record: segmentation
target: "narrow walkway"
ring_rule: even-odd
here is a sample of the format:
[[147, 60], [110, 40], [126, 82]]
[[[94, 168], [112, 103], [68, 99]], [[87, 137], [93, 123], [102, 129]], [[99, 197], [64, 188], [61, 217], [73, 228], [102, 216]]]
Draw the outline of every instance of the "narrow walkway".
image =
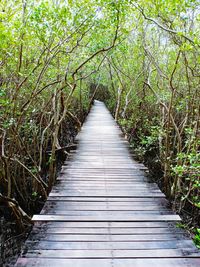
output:
[[78, 137], [79, 144], [76, 153], [71, 153], [71, 159], [65, 163], [61, 174], [51, 192], [41, 214], [34, 216], [35, 226], [25, 245], [24, 253], [18, 260], [15, 266], [62, 267], [183, 267], [200, 267], [200, 255], [190, 239], [186, 235], [183, 230], [176, 228], [176, 221], [180, 220], [179, 216], [175, 215], [168, 207], [166, 199], [155, 183], [150, 182], [145, 175], [144, 166], [134, 161], [128, 150], [128, 144], [122, 136], [121, 131], [104, 105], [100, 102], [96, 101]]

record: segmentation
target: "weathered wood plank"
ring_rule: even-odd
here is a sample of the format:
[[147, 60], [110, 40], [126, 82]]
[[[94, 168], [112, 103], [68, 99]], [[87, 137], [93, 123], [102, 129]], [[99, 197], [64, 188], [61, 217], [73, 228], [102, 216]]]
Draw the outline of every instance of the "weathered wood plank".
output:
[[108, 241], [110, 242], [101, 241], [97, 242], [93, 241], [80, 241], [70, 242], [66, 241], [58, 242], [46, 241], [42, 239], [41, 240], [35, 241], [27, 241], [26, 245], [27, 249], [39, 249], [43, 250], [45, 249], [49, 250], [50, 249], [59, 250], [64, 249], [62, 250], [81, 249], [95, 249], [93, 250], [103, 249], [107, 250], [114, 249], [124, 250], [129, 249], [139, 250], [144, 249], [142, 250], [155, 249], [182, 249], [180, 248], [194, 249], [194, 245], [192, 241], [191, 240], [187, 240], [157, 241], [140, 241], [134, 242], [126, 241]]
[[[105, 210], [114, 211], [160, 211], [164, 211], [167, 209], [161, 206], [163, 205], [145, 205], [142, 203], [141, 205], [140, 203], [137, 205], [119, 205], [121, 204], [115, 205], [110, 205], [105, 203], [99, 204], [95, 204], [97, 205], [92, 204], [88, 205], [85, 201], [85, 204], [73, 204], [68, 202], [67, 204], [64, 202], [53, 202], [48, 201], [43, 209], [44, 210], [50, 210], [55, 209], [58, 211], [62, 210], [63, 211], [107, 211]], [[51, 203], [56, 203], [55, 205]]]
[[108, 228], [110, 229], [115, 228], [122, 228], [120, 229], [127, 228], [170, 228], [177, 229], [175, 228], [175, 224], [174, 222], [170, 222], [170, 223], [166, 221], [164, 222], [129, 222], [131, 221], [125, 222], [83, 222], [85, 221], [78, 222], [74, 222], [66, 221], [68, 222], [50, 221], [45, 222], [41, 221], [42, 222], [38, 221], [34, 223], [37, 226], [44, 226], [48, 228], [61, 228], [61, 229], [70, 227], [75, 228], [83, 228], [85, 227], [90, 229], [91, 228], [99, 228], [97, 229]]
[[91, 235], [83, 234], [55, 234], [37, 233], [39, 234], [30, 235], [29, 240], [37, 241], [37, 240], [41, 239], [45, 241], [64, 242], [68, 242], [66, 241], [72, 242], [76, 241], [80, 242], [81, 241], [88, 242], [92, 241], [96, 242], [103, 241], [114, 241], [119, 242], [117, 241], [127, 242], [132, 241], [130, 242], [153, 241], [164, 241], [179, 240], [183, 237], [182, 236], [169, 233], [168, 234], [150, 235], [144, 235], [140, 234], [136, 235], [128, 234], [119, 234], [121, 235], [115, 234], [89, 234]]
[[200, 259], [181, 259], [177, 258], [167, 259], [158, 259], [154, 258], [150, 259], [98, 259], [56, 259], [34, 258], [22, 258], [17, 261], [16, 267], [21, 267], [26, 266], [33, 267], [37, 266], [44, 267], [53, 267], [57, 266], [62, 267], [70, 266], [77, 267], [88, 267], [92, 266], [99, 267], [135, 267], [147, 267], [151, 266], [158, 267], [162, 266], [163, 267], [199, 267], [200, 263]]
[[30, 257], [31, 258], [35, 257], [44, 258], [60, 258], [71, 259], [75, 258], [84, 259], [90, 259], [94, 258], [103, 259], [107, 258], [112, 259], [113, 257], [116, 258], [127, 258], [131, 259], [138, 258], [179, 258], [184, 257], [191, 258], [195, 258], [199, 255], [197, 250], [181, 249], [157, 249], [155, 250], [30, 250], [26, 255], [26, 257]]
[[[42, 211], [41, 215], [53, 215], [76, 216], [85, 216], [83, 217], [89, 216], [96, 217], [97, 215], [97, 218], [101, 216], [105, 217], [108, 216], [113, 216], [113, 218], [118, 217], [120, 213], [121, 218], [125, 216], [126, 217], [127, 216], [131, 217], [132, 216], [137, 216], [141, 214], [141, 211], [137, 211], [121, 210], [101, 210], [97, 211], [93, 210], [62, 210], [58, 210], [51, 208]], [[158, 216], [161, 215], [174, 215], [174, 213], [172, 211], [168, 210], [144, 210], [142, 212], [144, 216], [150, 215], [150, 216], [154, 215]]]
[[177, 215], [142, 215], [126, 216], [122, 216], [118, 215], [114, 216], [109, 216], [109, 215], [102, 217], [101, 215], [97, 216], [78, 216], [50, 215], [34, 215], [32, 220], [35, 221], [90, 221], [95, 222], [99, 221], [106, 222], [111, 221], [111, 222], [115, 221], [123, 222], [127, 221], [138, 222], [148, 222], [171, 221], [181, 221], [180, 217]]
[[159, 197], [163, 198], [163, 193], [159, 192], [152, 192], [154, 193], [148, 192], [136, 192], [133, 194], [131, 190], [131, 192], [127, 192], [126, 195], [122, 192], [107, 192], [107, 193], [95, 191], [95, 192], [93, 191], [89, 193], [90, 192], [81, 192], [81, 190], [80, 188], [79, 192], [69, 192], [61, 191], [57, 192], [56, 190], [51, 190], [53, 191], [49, 194], [52, 198], [52, 196], [57, 197], [82, 197], [104, 197], [111, 197], [134, 198], [141, 198], [143, 195], [145, 199], [146, 198], [150, 198], [154, 197], [155, 198]]
[[78, 196], [74, 197], [68, 196], [58, 196], [57, 194], [55, 195], [50, 193], [48, 200], [55, 201], [63, 201], [84, 202], [107, 202], [112, 203], [119, 202], [123, 203], [127, 202], [134, 203], [140, 202], [149, 203], [164, 203], [166, 200], [163, 198], [146, 197], [146, 196], [142, 198], [143, 197], [131, 197], [133, 198], [127, 197], [105, 197], [88, 197], [90, 196], [84, 197]]
[[152, 228], [154, 227], [148, 228], [109, 228], [111, 227], [103, 228], [96, 228], [98, 227], [91, 228], [81, 227], [83, 228], [77, 227], [73, 227], [75, 228], [69, 227], [53, 227], [45, 227], [45, 229], [41, 227], [34, 227], [32, 233], [37, 233], [56, 234], [104, 234], [102, 235], [109, 234], [115, 234], [122, 235], [120, 234], [139, 235], [143, 234], [147, 235], [168, 234], [174, 233], [177, 234], [181, 234], [185, 233], [182, 229], [164, 228]]

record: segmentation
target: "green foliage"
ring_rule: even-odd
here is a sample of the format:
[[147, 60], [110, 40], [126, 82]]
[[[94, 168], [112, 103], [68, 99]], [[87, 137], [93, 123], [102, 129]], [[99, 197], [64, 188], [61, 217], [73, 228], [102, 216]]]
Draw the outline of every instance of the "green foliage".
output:
[[200, 249], [200, 230], [198, 227], [196, 230], [195, 238], [194, 236], [194, 241], [197, 247]]
[[185, 229], [188, 227], [183, 223], [176, 223], [176, 227], [178, 228]]

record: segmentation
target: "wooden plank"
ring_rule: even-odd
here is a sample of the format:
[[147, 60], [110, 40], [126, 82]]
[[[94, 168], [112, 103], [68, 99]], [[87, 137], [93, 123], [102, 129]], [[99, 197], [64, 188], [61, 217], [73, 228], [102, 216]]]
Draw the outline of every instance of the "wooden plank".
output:
[[[42, 215], [44, 214], [51, 215], [55, 215], [74, 216], [86, 217], [89, 216], [96, 217], [98, 218], [102, 216], [105, 217], [109, 216], [110, 218], [112, 215], [115, 220], [115, 217], [119, 217], [119, 213], [121, 218], [124, 217], [140, 216], [141, 215], [141, 211], [118, 210], [97, 210], [99, 211], [91, 210], [60, 210], [62, 209], [59, 210], [51, 208], [45, 210], [43, 210]], [[164, 215], [174, 215], [174, 213], [170, 210], [162, 210], [164, 211], [156, 210], [145, 210], [142, 212], [144, 216], [148, 216], [157, 215], [155, 216]]]
[[[117, 188], [128, 189], [134, 190], [146, 188], [151, 189], [158, 189], [158, 187], [156, 184], [152, 183], [136, 183], [132, 182], [124, 183], [123, 182], [117, 183], [110, 183], [106, 181], [95, 182], [91, 181], [88, 185], [88, 182], [80, 181], [75, 181], [69, 182], [69, 180], [66, 184], [66, 182], [62, 182], [56, 183], [56, 187], [62, 187], [66, 188], [71, 189], [79, 187], [82, 188], [82, 187], [86, 189], [89, 188], [89, 189], [93, 187], [93, 189], [98, 188], [104, 187], [105, 186], [108, 188], [113, 189]], [[54, 187], [55, 189], [55, 186]]]
[[187, 258], [194, 258], [199, 257], [199, 253], [197, 250], [181, 249], [158, 249], [156, 250], [30, 250], [26, 255], [26, 257], [31, 258], [35, 257], [44, 258], [57, 258], [74, 259], [72, 258], [85, 259], [96, 258], [101, 259], [110, 258], [108, 259], [117, 258], [121, 258], [125, 259], [127, 258], [131, 259], [138, 258], [179, 258], [187, 256]]
[[[89, 185], [98, 186], [104, 185], [111, 186], [121, 186], [119, 185], [129, 186], [129, 185], [133, 187], [136, 186], [144, 186], [149, 187], [153, 186], [157, 187], [157, 185], [153, 183], [144, 183], [144, 181], [132, 180], [127, 180], [127, 181], [119, 179], [118, 180], [114, 179], [110, 180], [111, 179], [105, 179], [105, 178], [101, 180], [97, 180], [93, 178], [92, 178], [90, 179], [89, 180]], [[88, 186], [88, 180], [79, 179], [73, 178], [73, 179], [57, 180], [56, 185], [64, 185], [68, 186], [69, 185], [84, 186]]]
[[140, 208], [148, 209], [149, 208], [157, 208], [161, 209], [167, 207], [167, 205], [165, 205], [161, 202], [153, 201], [147, 202], [137, 201], [133, 202], [121, 201], [123, 202], [117, 201], [112, 202], [100, 201], [99, 202], [97, 201], [92, 202], [86, 201], [68, 201], [66, 202], [65, 200], [57, 202], [58, 201], [48, 200], [47, 201], [45, 205], [46, 206], [51, 206], [57, 208], [67, 208], [67, 209], [72, 207], [76, 208], [81, 207], [85, 208], [89, 207], [100, 208], [107, 207], [111, 207], [116, 208], [114, 207], [129, 208], [133, 208], [137, 210], [140, 210]]
[[124, 197], [128, 197], [139, 198], [144, 195], [145, 198], [152, 198], [150, 197], [159, 198], [163, 198], [164, 196], [164, 194], [160, 192], [152, 192], [154, 193], [148, 192], [128, 192], [125, 194], [126, 193], [114, 192], [108, 192], [102, 193], [97, 191], [87, 192], [81, 192], [81, 189], [80, 192], [73, 192], [61, 191], [57, 192], [56, 190], [52, 190], [52, 191], [50, 194], [50, 196], [54, 196], [65, 197], [69, 196], [74, 197], [80, 197], [78, 196], [87, 197]]
[[81, 211], [80, 212], [84, 213], [84, 215], [89, 215], [88, 212], [102, 212], [101, 214], [105, 213], [106, 211], [113, 214], [113, 212], [121, 212], [122, 216], [125, 211], [132, 215], [135, 214], [139, 214], [143, 213], [147, 214], [165, 214], [174, 214], [174, 212], [165, 208], [158, 207], [144, 206], [138, 206], [134, 207], [124, 206], [105, 207], [97, 206], [85, 206], [83, 205], [74, 207], [70, 205], [71, 206], [54, 207], [50, 206], [52, 207], [45, 206], [42, 211], [41, 214], [46, 214], [47, 212], [55, 214], [63, 214], [67, 215], [67, 213], [72, 212], [71, 215], [76, 211], [77, 212]]
[[[155, 199], [157, 200], [151, 199], [148, 201], [118, 201], [109, 201], [111, 200], [105, 201], [95, 201], [97, 200], [91, 201], [87, 201], [81, 200], [83, 201], [73, 200], [68, 200], [68, 198], [65, 198], [63, 196], [63, 201], [58, 202], [53, 200], [50, 200], [48, 199], [45, 205], [51, 205], [57, 207], [77, 207], [86, 206], [93, 207], [91, 206], [98, 207], [105, 207], [103, 206], [115, 207], [119, 206], [126, 207], [136, 207], [134, 208], [141, 207], [148, 208], [148, 206], [153, 207], [160, 207], [158, 208], [166, 207], [168, 206], [166, 201], [162, 201], [161, 199]], [[135, 199], [138, 200], [138, 199], [139, 198]]]
[[177, 258], [167, 259], [158, 259], [154, 258], [150, 259], [109, 259], [56, 259], [34, 258], [20, 258], [15, 266], [16, 267], [20, 267], [27, 266], [31, 267], [35, 266], [48, 267], [53, 267], [57, 266], [62, 267], [70, 266], [77, 267], [88, 267], [92, 266], [99, 267], [135, 267], [147, 267], [151, 266], [158, 267], [162, 266], [163, 267], [199, 267], [200, 263], [200, 259], [181, 259]]
[[34, 227], [33, 231], [31, 232], [36, 233], [56, 234], [107, 234], [122, 234], [137, 235], [146, 234], [144, 235], [170, 234], [172, 233], [181, 234], [185, 233], [182, 229], [164, 228], [153, 227], [149, 228], [114, 228], [106, 227], [108, 228], [98, 227], [91, 228], [81, 227], [73, 227], [75, 228], [69, 227], [46, 227], [46, 225], [44, 229], [44, 227]]
[[34, 215], [32, 219], [32, 221], [92, 221], [100, 221], [98, 222], [105, 221], [118, 221], [122, 222], [129, 221], [135, 222], [134, 221], [146, 222], [167, 221], [181, 221], [180, 217], [177, 215], [141, 215], [121, 217], [122, 216], [106, 216], [102, 217], [101, 215], [99, 216], [77, 216], [51, 215]]
[[[89, 205], [88, 205], [86, 201], [84, 205], [83, 203], [77, 204], [67, 203], [67, 206], [65, 202], [53, 202], [48, 201], [45, 205], [43, 209], [44, 211], [48, 210], [55, 209], [58, 211], [62, 210], [63, 211], [76, 211], [74, 210], [81, 211], [107, 211], [105, 210], [114, 211], [141, 211], [139, 212], [146, 211], [164, 211], [168, 209], [166, 208], [161, 205], [146, 205], [138, 203], [138, 205], [122, 205], [120, 204], [114, 205], [103, 203], [94, 205], [93, 203]], [[51, 203], [55, 203], [55, 205], [53, 204]]]
[[146, 194], [147, 195], [143, 198], [150, 199], [163, 198], [163, 195], [155, 192], [142, 191], [141, 193], [135, 193], [129, 192], [126, 196], [124, 191], [115, 192], [117, 191], [108, 191], [108, 192], [107, 196], [106, 193], [106, 189], [104, 193], [104, 191], [100, 191], [96, 195], [94, 191], [85, 191], [80, 189], [80, 190], [75, 191], [71, 192], [67, 191], [54, 190], [50, 195], [52, 197], [72, 197], [76, 198], [81, 197], [89, 199], [93, 198], [93, 199], [97, 197], [102, 198], [106, 198], [106, 195], [108, 198], [131, 198], [135, 199], [140, 198], [142, 197], [142, 193]]
[[[158, 188], [144, 187], [138, 187], [136, 186], [135, 188], [127, 187], [109, 187], [104, 184], [103, 186], [99, 187], [98, 188], [94, 186], [88, 187], [71, 187], [65, 186], [59, 185], [61, 186], [56, 185], [52, 191], [55, 192], [60, 191], [69, 193], [69, 192], [73, 193], [79, 191], [79, 192], [82, 191], [86, 192], [91, 193], [91, 190], [95, 194], [99, 192], [100, 193], [112, 193], [118, 195], [116, 194], [121, 194], [122, 192], [128, 195], [131, 193], [133, 193], [133, 195], [139, 196], [144, 193], [151, 193], [151, 194], [155, 193], [155, 195], [163, 195]], [[139, 191], [139, 193], [136, 192]]]
[[117, 241], [119, 242], [113, 241], [106, 242], [102, 241], [97, 242], [93, 241], [81, 241], [71, 242], [65, 241], [61, 242], [45, 241], [44, 240], [38, 241], [32, 241], [28, 240], [26, 243], [26, 247], [27, 249], [38, 250], [52, 249], [53, 250], [65, 250], [78, 249], [82, 250], [86, 249], [91, 250], [91, 249], [96, 250], [102, 249], [107, 250], [111, 250], [109, 249], [116, 250], [114, 249], [123, 250], [132, 249], [136, 250], [161, 249], [180, 249], [185, 248], [190, 249], [194, 249], [194, 245], [192, 241], [191, 240], [187, 240], [157, 241], [142, 241], [134, 242], [126, 241], [128, 242], [122, 241]]
[[89, 234], [91, 235], [83, 234], [53, 234], [39, 233], [37, 234], [31, 235], [28, 240], [35, 240], [33, 241], [41, 240], [45, 241], [64, 242], [75, 242], [73, 241], [83, 242], [81, 241], [88, 242], [92, 241], [94, 242], [105, 241], [103, 242], [110, 241], [117, 241], [115, 242], [121, 241], [125, 242], [129, 241], [133, 242], [150, 241], [161, 241], [180, 240], [181, 236], [168, 233], [169, 234], [155, 235], [143, 235], [119, 234], [121, 235], [113, 234]]
[[[54, 186], [55, 191], [56, 190], [60, 190], [61, 192], [61, 189], [69, 191], [85, 190], [86, 191], [94, 190], [94, 191], [98, 190], [116, 191], [134, 191], [132, 192], [139, 190], [142, 192], [147, 190], [148, 191], [153, 192], [157, 192], [161, 191], [155, 186], [147, 185], [146, 186], [140, 185], [135, 185], [135, 186], [131, 184], [127, 185], [111, 185], [104, 183], [96, 185], [94, 183], [94, 185], [92, 184], [89, 186], [85, 184], [72, 184], [70, 185], [62, 183], [63, 184], [61, 184]], [[78, 189], [79, 188], [81, 189]]]
[[98, 175], [90, 174], [88, 173], [87, 177], [86, 174], [80, 174], [72, 175], [68, 176], [67, 173], [65, 177], [61, 177], [56, 180], [58, 181], [62, 181], [66, 182], [70, 181], [79, 182], [84, 182], [89, 181], [98, 183], [107, 182], [113, 183], [119, 182], [123, 183], [124, 182], [129, 183], [148, 182], [150, 182], [143, 176], [134, 176], [122, 175], [122, 177], [119, 176], [121, 175], [115, 176], [117, 175], [102, 175], [96, 174]]
[[96, 228], [100, 229], [105, 228], [110, 228], [108, 229], [117, 228], [144, 228], [175, 228], [176, 230], [175, 224], [174, 222], [170, 222], [170, 223], [166, 221], [164, 222], [129, 222], [131, 221], [125, 222], [83, 222], [85, 221], [77, 222], [73, 222], [69, 221], [65, 222], [53, 221], [36, 221], [35, 224], [37, 226], [44, 226], [48, 229], [49, 228], [66, 228], [70, 227], [77, 228]]
[[77, 175], [73, 177], [73, 176], [68, 177], [67, 175], [64, 179], [63, 177], [57, 179], [57, 183], [58, 182], [60, 181], [69, 183], [71, 181], [75, 183], [76, 182], [82, 182], [86, 183], [90, 182], [103, 183], [108, 182], [112, 183], [116, 182], [127, 183], [137, 183], [142, 181], [143, 182], [149, 182], [147, 179], [143, 178], [123, 178], [119, 178], [113, 177], [109, 175], [109, 177], [103, 176], [98, 176], [90, 175], [88, 174], [87, 178], [83, 178], [86, 176], [82, 174], [78, 177]]
[[57, 194], [50, 193], [48, 199], [48, 200], [55, 201], [63, 201], [86, 202], [107, 202], [112, 203], [119, 202], [124, 203], [128, 201], [128, 202], [133, 203], [143, 202], [146, 203], [165, 203], [166, 200], [163, 198], [145, 197], [144, 198], [140, 197], [131, 197], [133, 198], [127, 197], [120, 197], [122, 198], [116, 197], [93, 197], [85, 196], [87, 197], [79, 196], [74, 197], [68, 196], [60, 196]]
[[49, 197], [60, 197], [60, 198], [72, 201], [72, 200], [77, 201], [88, 201], [113, 202], [125, 202], [129, 201], [131, 202], [135, 202], [142, 201], [140, 202], [158, 201], [164, 201], [164, 198], [150, 197], [146, 196], [142, 197], [143, 196], [138, 197], [122, 196], [124, 197], [112, 196], [107, 196], [109, 197], [103, 196], [66, 196], [61, 196], [57, 193], [51, 193], [50, 192]]

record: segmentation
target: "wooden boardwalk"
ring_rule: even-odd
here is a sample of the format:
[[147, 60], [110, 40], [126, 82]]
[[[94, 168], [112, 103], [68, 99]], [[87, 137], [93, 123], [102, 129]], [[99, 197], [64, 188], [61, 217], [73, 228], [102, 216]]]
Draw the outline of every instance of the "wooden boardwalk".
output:
[[25, 245], [24, 251], [15, 266], [62, 267], [179, 267], [200, 267], [200, 255], [191, 240], [183, 230], [176, 228], [176, 222], [181, 219], [171, 211], [165, 197], [156, 184], [149, 181], [144, 172], [144, 166], [133, 160], [128, 150], [128, 144], [122, 136], [121, 131], [104, 105], [96, 101], [78, 137], [78, 147], [75, 153], [71, 153], [70, 160], [66, 162], [58, 179], [40, 215], [34, 215], [35, 225]]

